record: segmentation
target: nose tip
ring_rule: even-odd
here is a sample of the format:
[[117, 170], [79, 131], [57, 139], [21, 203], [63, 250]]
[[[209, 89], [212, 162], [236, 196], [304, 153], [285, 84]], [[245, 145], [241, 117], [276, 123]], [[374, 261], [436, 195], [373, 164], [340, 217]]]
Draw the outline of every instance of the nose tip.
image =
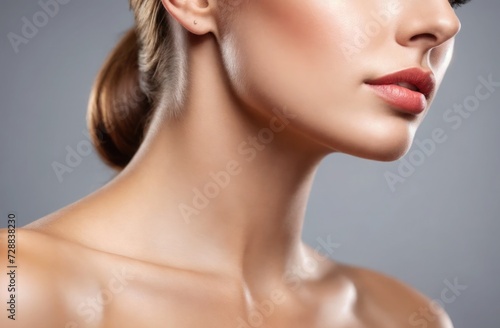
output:
[[456, 35], [459, 31], [461, 27], [460, 21], [454, 12], [448, 17], [443, 16], [436, 20], [433, 27], [430, 29], [434, 30], [431, 32], [439, 44], [443, 43]]
[[454, 37], [460, 31], [461, 25], [460, 21], [447, 1], [442, 2], [434, 0], [435, 5], [429, 5], [429, 0], [424, 3], [417, 4], [415, 8], [408, 8], [401, 22], [398, 35], [398, 42], [405, 46], [415, 46], [420, 45], [429, 48], [436, 47]]

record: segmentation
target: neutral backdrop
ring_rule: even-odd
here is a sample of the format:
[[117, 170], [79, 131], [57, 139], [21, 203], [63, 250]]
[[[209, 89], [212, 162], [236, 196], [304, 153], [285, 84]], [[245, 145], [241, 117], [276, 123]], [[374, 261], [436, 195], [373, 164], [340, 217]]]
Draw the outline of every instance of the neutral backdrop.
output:
[[[457, 11], [462, 21], [462, 30], [458, 36], [454, 59], [432, 108], [417, 133], [416, 140], [428, 145], [435, 129], [441, 129], [447, 139], [424, 152], [416, 143], [402, 160], [387, 163], [365, 160], [342, 154], [330, 155], [321, 165], [313, 188], [304, 229], [304, 240], [338, 260], [371, 268], [390, 274], [415, 287], [428, 296], [442, 302], [457, 327], [498, 328], [500, 308], [500, 222], [500, 128], [500, 87], [493, 88], [489, 98], [480, 100], [474, 95], [481, 77], [500, 81], [500, 19], [500, 0], [475, 0]], [[5, 0], [0, 3], [1, 88], [0, 137], [0, 227], [6, 227], [8, 213], [15, 213], [21, 226], [75, 201], [100, 187], [112, 178], [114, 173], [101, 162], [95, 151], [84, 147], [88, 142], [85, 119], [88, 96], [94, 78], [105, 58], [122, 34], [133, 22], [127, 0], [73, 0], [59, 7], [59, 12], [48, 19], [41, 28], [15, 50], [7, 38], [10, 32], [22, 35], [23, 17], [32, 20], [42, 8], [36, 0]], [[80, 151], [82, 160], [72, 171], [58, 178], [51, 165], [56, 162], [63, 164], [69, 151]], [[450, 122], [444, 118], [445, 112], [461, 105], [473, 109], [465, 119]], [[391, 186], [387, 181], [387, 175], [399, 176], [399, 182]], [[463, 287], [453, 293], [445, 290], [455, 282]], [[329, 242], [336, 245], [328, 249], [324, 245]]]

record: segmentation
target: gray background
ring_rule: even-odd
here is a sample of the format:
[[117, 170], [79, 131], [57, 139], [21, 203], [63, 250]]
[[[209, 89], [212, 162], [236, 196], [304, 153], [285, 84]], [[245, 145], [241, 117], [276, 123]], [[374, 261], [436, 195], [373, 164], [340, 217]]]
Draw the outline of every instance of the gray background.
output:
[[[331, 255], [335, 259], [383, 271], [412, 285], [433, 299], [441, 300], [441, 293], [455, 278], [467, 288], [450, 303], [444, 305], [457, 327], [499, 328], [500, 286], [499, 240], [500, 186], [499, 112], [500, 90], [496, 90], [489, 99], [481, 101], [478, 108], [455, 130], [443, 118], [443, 112], [473, 95], [479, 76], [493, 75], [493, 80], [500, 81], [500, 39], [500, 2], [496, 0], [476, 0], [457, 11], [463, 23], [458, 37], [454, 59], [432, 109], [417, 133], [416, 140], [428, 139], [435, 128], [444, 129], [448, 139], [436, 147], [404, 182], [391, 191], [383, 175], [387, 172], [396, 173], [403, 160], [387, 163], [359, 159], [343, 154], [330, 155], [320, 167], [311, 196], [303, 238], [314, 247], [329, 238], [339, 245]], [[105, 58], [120, 36], [133, 22], [126, 0], [97, 0], [73, 1], [61, 6], [59, 12], [26, 44], [21, 44], [16, 54], [6, 36], [10, 32], [21, 34], [22, 16], [31, 17], [41, 9], [37, 1], [19, 0], [5, 0], [0, 3], [1, 86], [0, 139], [0, 227], [5, 227], [8, 213], [16, 213], [19, 225], [24, 225], [72, 202], [97, 189], [111, 179], [114, 173], [101, 162], [94, 151], [82, 158], [81, 164], [59, 181], [51, 166], [54, 161], [64, 163], [68, 147], [75, 150], [88, 139], [84, 136], [87, 98], [94, 78]], [[418, 147], [415, 143], [407, 156], [418, 156]]]

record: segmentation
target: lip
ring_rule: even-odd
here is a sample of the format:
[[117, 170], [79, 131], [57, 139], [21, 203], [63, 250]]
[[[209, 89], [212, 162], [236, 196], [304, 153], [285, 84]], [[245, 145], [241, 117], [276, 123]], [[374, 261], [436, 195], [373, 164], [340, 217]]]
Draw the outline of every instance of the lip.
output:
[[[428, 102], [435, 89], [435, 79], [432, 73], [419, 68], [409, 68], [374, 79], [365, 81], [366, 84], [379, 96], [396, 109], [406, 113], [415, 114], [420, 114], [427, 108]], [[417, 90], [412, 90], [403, 86], [397, 85], [397, 83], [402, 83], [410, 85]]]

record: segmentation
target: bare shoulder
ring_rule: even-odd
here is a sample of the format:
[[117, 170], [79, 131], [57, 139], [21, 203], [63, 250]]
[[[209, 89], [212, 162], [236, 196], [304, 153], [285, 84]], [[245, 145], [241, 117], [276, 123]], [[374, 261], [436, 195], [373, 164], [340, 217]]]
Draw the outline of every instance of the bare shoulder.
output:
[[42, 328], [49, 327], [68, 327], [65, 318], [65, 300], [61, 291], [67, 275], [68, 266], [61, 265], [65, 258], [61, 242], [48, 235], [28, 229], [18, 228], [14, 230], [0, 229], [0, 264], [2, 271], [6, 270], [7, 274], [0, 275], [0, 299], [2, 304], [8, 304], [7, 315], [3, 310], [0, 319], [0, 326], [8, 328], [13, 327], [38, 327]]
[[[53, 290], [53, 278], [49, 269], [53, 265], [51, 257], [46, 255], [51, 252], [50, 243], [42, 242], [40, 236], [17, 228], [15, 234], [7, 229], [0, 229], [0, 266], [8, 272], [0, 276], [0, 297], [2, 304], [8, 303], [8, 315], [1, 314], [0, 321], [1, 327], [47, 327], [56, 326], [57, 322], [50, 321], [48, 317], [44, 319], [44, 313], [55, 313], [59, 301]], [[22, 308], [23, 315], [19, 315], [17, 310]]]
[[453, 328], [452, 321], [444, 309], [413, 288], [393, 277], [376, 271], [364, 268], [342, 264], [340, 269], [354, 285], [358, 293], [358, 304], [360, 313], [364, 314], [366, 320], [370, 327], [396, 327], [400, 328], [405, 327], [428, 328]]

